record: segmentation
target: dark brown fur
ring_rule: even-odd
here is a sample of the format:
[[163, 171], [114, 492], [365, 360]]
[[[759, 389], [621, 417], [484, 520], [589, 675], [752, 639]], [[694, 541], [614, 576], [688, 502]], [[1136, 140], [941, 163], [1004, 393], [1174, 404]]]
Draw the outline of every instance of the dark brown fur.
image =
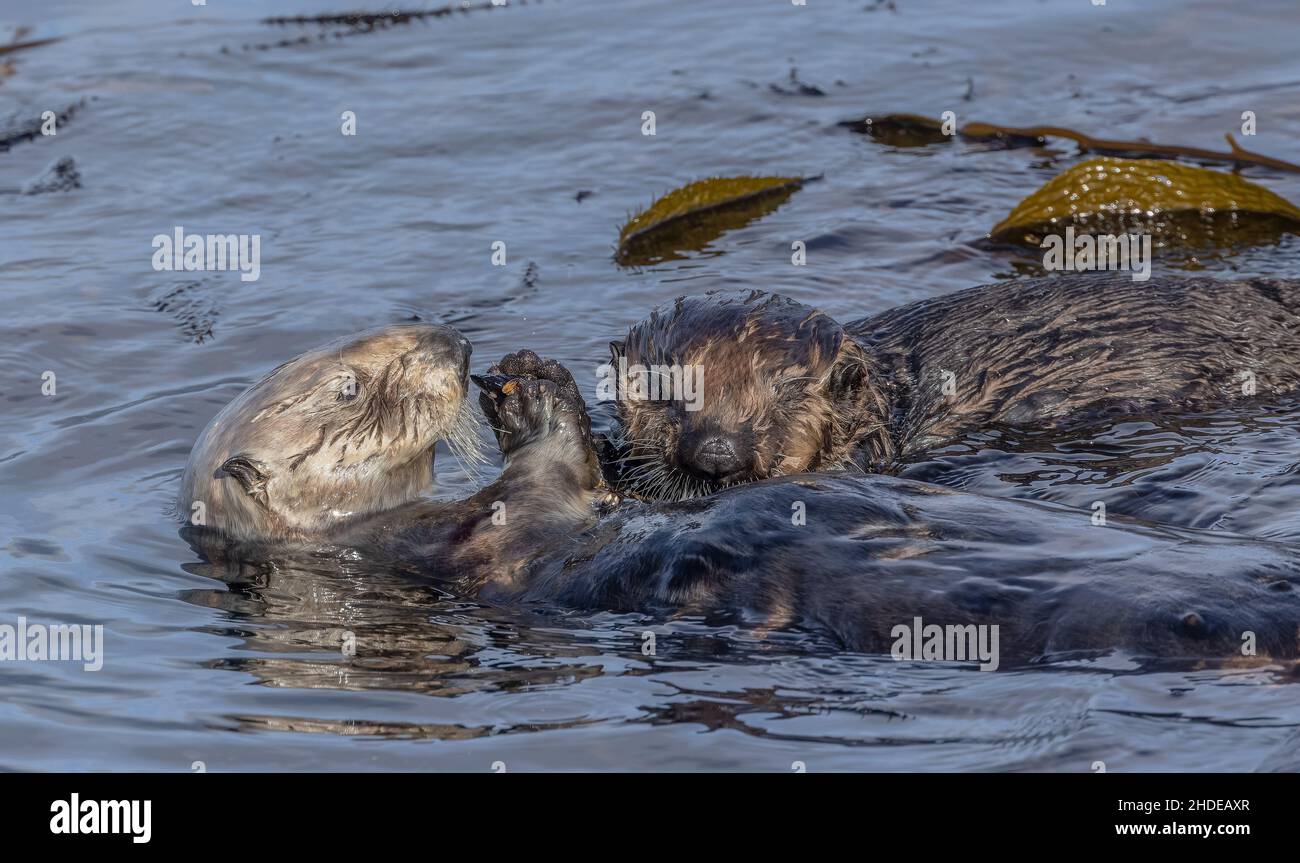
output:
[[[687, 498], [738, 482], [841, 466], [865, 444], [879, 460], [891, 455], [885, 429], [889, 405], [867, 385], [876, 375], [871, 360], [830, 316], [784, 297], [754, 291], [681, 298], [632, 328], [624, 342], [612, 345], [614, 364], [695, 366], [703, 371], [703, 397], [700, 409], [692, 412], [682, 401], [621, 400], [618, 405], [625, 465], [622, 481], [649, 497]], [[717, 477], [690, 471], [693, 452], [708, 439], [723, 439], [736, 456], [737, 470]]]
[[[703, 408], [691, 416], [672, 403], [624, 400], [618, 405], [625, 486], [648, 497], [684, 498], [744, 480], [848, 465], [882, 469], [969, 431], [998, 424], [1014, 426], [1079, 425], [1110, 417], [1204, 408], [1251, 395], [1272, 396], [1300, 389], [1300, 282], [1281, 280], [1228, 281], [1205, 278], [1159, 277], [1136, 283], [1126, 274], [1089, 274], [1005, 282], [913, 303], [842, 327], [815, 309], [763, 292], [720, 292], [680, 299], [633, 327], [621, 349], [630, 363], [701, 363], [704, 368]], [[696, 428], [745, 445], [745, 469], [718, 483], [701, 475], [680, 442]]]

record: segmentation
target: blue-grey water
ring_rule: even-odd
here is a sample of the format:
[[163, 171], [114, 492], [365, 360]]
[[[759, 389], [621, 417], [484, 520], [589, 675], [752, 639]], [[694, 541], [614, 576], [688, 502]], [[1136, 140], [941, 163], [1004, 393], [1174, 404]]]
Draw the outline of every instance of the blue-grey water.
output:
[[[0, 769], [35, 770], [384, 770], [673, 770], [1007, 770], [1246, 770], [1294, 767], [1300, 701], [1287, 668], [1152, 666], [1120, 654], [990, 673], [837, 651], [809, 636], [713, 628], [689, 619], [658, 625], [656, 656], [642, 655], [643, 618], [479, 607], [370, 567], [258, 573], [239, 583], [218, 582], [181, 539], [169, 511], [193, 439], [219, 408], [276, 363], [341, 334], [414, 317], [453, 323], [474, 341], [476, 367], [526, 345], [591, 377], [609, 341], [654, 305], [679, 294], [735, 285], [781, 290], [845, 320], [1017, 273], [1015, 258], [974, 244], [1027, 193], [1079, 159], [1072, 145], [997, 151], [962, 145], [893, 149], [835, 125], [873, 112], [957, 113], [959, 120], [1072, 126], [1100, 135], [1220, 148], [1225, 131], [1252, 149], [1300, 162], [1300, 11], [1292, 0], [1045, 2], [787, 0], [558, 0], [423, 19], [373, 32], [260, 22], [265, 15], [348, 11], [321, 1], [0, 0], [0, 41], [61, 37], [57, 42], [0, 56], [0, 129], [80, 104], [58, 131], [0, 152], [0, 189], [20, 189], [61, 156], [76, 159], [81, 188], [0, 199], [0, 620], [103, 625], [104, 668], [57, 662], [0, 662]], [[1083, 438], [975, 434], [907, 473], [980, 493], [1048, 499], [1178, 525], [1299, 542], [1300, 406], [1280, 403], [1203, 416], [1123, 423]], [[622, 220], [657, 195], [702, 176], [824, 174], [775, 212], [683, 259], [635, 270], [611, 259]], [[261, 234], [261, 276], [154, 271], [151, 239], [174, 230]], [[1295, 236], [1267, 246], [1160, 265], [1210, 273], [1300, 276]], [[1300, 175], [1251, 167], [1246, 176], [1300, 202]], [[438, 459], [439, 494], [460, 496], [476, 485], [450, 458]], [[807, 242], [808, 266], [791, 266], [792, 241]], [[1256, 113], [1258, 135], [1240, 136], [1243, 110]], [[356, 634], [357, 657], [340, 655], [340, 633]], [[506, 243], [506, 266], [491, 265], [493, 242]], [[356, 113], [357, 135], [340, 134], [345, 111]], [[643, 112], [655, 111], [656, 135], [642, 135]]]

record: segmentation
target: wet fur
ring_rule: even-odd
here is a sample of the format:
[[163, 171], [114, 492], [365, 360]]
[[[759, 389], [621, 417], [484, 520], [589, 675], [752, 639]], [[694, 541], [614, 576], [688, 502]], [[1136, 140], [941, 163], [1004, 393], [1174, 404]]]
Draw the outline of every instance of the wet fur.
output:
[[[1132, 415], [1208, 408], [1243, 398], [1241, 373], [1253, 373], [1258, 397], [1276, 397], [1300, 389], [1300, 281], [1264, 279], [1233, 281], [1205, 278], [1158, 277], [1135, 283], [1126, 275], [1087, 274], [1065, 278], [1040, 278], [976, 288], [905, 306], [845, 326], [847, 331], [879, 364], [878, 383], [893, 407], [890, 431], [896, 452], [904, 457], [967, 432], [994, 424], [1072, 426]], [[955, 373], [956, 397], [945, 399], [935, 377], [942, 368]]]
[[[483, 406], [508, 462], [498, 480], [464, 501], [419, 501], [366, 514], [305, 544], [227, 540], [222, 547], [196, 541], [196, 548], [236, 580], [245, 561], [336, 554], [346, 559], [358, 555], [485, 602], [638, 612], [658, 616], [701, 615], [715, 622], [732, 621], [761, 631], [792, 626], [816, 632], [849, 649], [884, 653], [893, 645], [893, 628], [921, 616], [928, 625], [998, 624], [1002, 667], [1062, 652], [1126, 649], [1139, 655], [1240, 660], [1243, 633], [1255, 634], [1258, 662], [1297, 658], [1300, 638], [1300, 552], [1284, 544], [1220, 533], [1162, 528], [1116, 518], [1106, 528], [1091, 525], [1090, 513], [1050, 504], [987, 498], [885, 476], [842, 474], [776, 478], [735, 486], [710, 496], [678, 503], [624, 501], [619, 504], [604, 486], [584, 406], [568, 373], [526, 351], [490, 369]], [[797, 503], [806, 511], [806, 524], [791, 520]]]
[[417, 325], [386, 327], [334, 342], [283, 364], [231, 402], [206, 427], [194, 445], [178, 497], [178, 513], [190, 520], [196, 502], [203, 504], [205, 526], [213, 533], [238, 541], [281, 541], [311, 539], [367, 514], [405, 504], [426, 492], [432, 484], [432, 450], [438, 439], [447, 439], [472, 457], [472, 416], [465, 407], [468, 342], [451, 328]]
[[[841, 327], [816, 309], [764, 292], [721, 292], [679, 299], [633, 327], [614, 355], [625, 354], [629, 364], [700, 363], [704, 368], [704, 408], [692, 417], [667, 403], [626, 400], [618, 404], [621, 483], [627, 489], [650, 498], [679, 499], [717, 490], [683, 473], [676, 447], [685, 427], [704, 423], [755, 434], [755, 459], [748, 479], [848, 466], [887, 471], [896, 463], [970, 431], [995, 425], [1035, 427], [1090, 424], [1106, 418], [1209, 407], [1242, 398], [1243, 373], [1253, 373], [1258, 396], [1272, 396], [1300, 389], [1300, 282], [1278, 280], [1227, 281], [1205, 278], [1158, 277], [1141, 284], [1122, 274], [1088, 274], [1004, 282], [914, 303]], [[955, 391], [944, 393], [945, 373]]]
[[[1058, 505], [982, 497], [886, 476], [846, 474], [775, 478], [728, 488], [714, 495], [678, 503], [624, 501], [610, 512], [580, 402], [546, 380], [522, 393], [534, 406], [511, 413], [494, 404], [488, 412], [507, 449], [507, 468], [496, 482], [466, 501], [408, 507], [375, 516], [347, 536], [348, 543], [423, 578], [434, 578], [465, 596], [500, 605], [534, 604], [668, 616], [697, 615], [762, 631], [793, 627], [822, 634], [844, 649], [888, 653], [898, 624], [998, 625], [1003, 668], [1064, 652], [1125, 649], [1142, 656], [1240, 660], [1244, 632], [1255, 633], [1258, 662], [1298, 657], [1300, 633], [1300, 552], [1284, 544], [1214, 532], [1169, 529], [1116, 518], [1106, 528], [1092, 525], [1089, 513]], [[505, 503], [505, 523], [492, 522], [493, 504]], [[804, 505], [806, 524], [791, 523], [795, 503]]]
[[[884, 476], [844, 475], [767, 480], [728, 489], [710, 497], [674, 504], [628, 503], [612, 516], [590, 527], [576, 548], [555, 544], [531, 564], [527, 580], [487, 581], [480, 595], [499, 602], [544, 602], [569, 607], [708, 617], [765, 630], [796, 627], [828, 635], [839, 646], [866, 652], [888, 652], [894, 642], [892, 628], [921, 616], [928, 625], [999, 625], [1002, 663], [1026, 662], [1051, 653], [1122, 648], [1145, 656], [1239, 657], [1245, 631], [1255, 633], [1260, 658], [1295, 658], [1300, 632], [1300, 553], [1287, 545], [1113, 520], [1105, 529], [1091, 525], [1088, 513], [1054, 505], [986, 498]], [[789, 515], [796, 500], [807, 507], [807, 525], [792, 526]]]
[[727, 429], [736, 431], [754, 452], [750, 469], [739, 481], [843, 466], [864, 446], [879, 460], [890, 456], [885, 429], [888, 404], [864, 385], [873, 375], [872, 359], [849, 338], [842, 327], [823, 313], [780, 296], [755, 291], [723, 293], [680, 299], [632, 328], [624, 342], [612, 345], [614, 364], [699, 366], [703, 371], [704, 397], [700, 411], [688, 411], [681, 402], [630, 400], [619, 401], [620, 439], [625, 467], [621, 482], [650, 498], [682, 499], [717, 490], [717, 483], [684, 474], [677, 452], [681, 436], [693, 430]]

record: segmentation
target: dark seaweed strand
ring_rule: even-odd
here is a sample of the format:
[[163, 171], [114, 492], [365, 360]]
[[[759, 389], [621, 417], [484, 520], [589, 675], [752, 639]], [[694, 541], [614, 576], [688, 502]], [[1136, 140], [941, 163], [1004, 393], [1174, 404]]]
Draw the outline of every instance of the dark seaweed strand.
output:
[[[39, 116], [28, 121], [19, 123], [8, 129], [0, 131], [0, 152], [6, 152], [15, 144], [33, 140], [41, 136], [41, 128], [44, 122]], [[60, 127], [73, 116], [77, 110], [85, 105], [87, 100], [83, 98], [78, 102], [72, 104], [56, 115], [56, 125]]]
[[428, 10], [399, 10], [375, 13], [359, 11], [308, 16], [276, 16], [263, 19], [261, 23], [272, 26], [305, 25], [316, 24], [322, 26], [347, 26], [358, 32], [365, 32], [393, 25], [407, 25], [414, 21], [448, 16], [457, 13], [505, 8], [512, 5], [526, 5], [527, 0], [512, 0], [498, 5], [488, 1], [474, 5], [450, 5]]
[[[527, 4], [529, 0], [511, 0], [498, 6], [488, 0], [476, 5], [450, 5], [428, 10], [398, 10], [387, 12], [368, 12], [360, 11], [304, 16], [277, 16], [261, 19], [263, 25], [282, 27], [317, 25], [322, 30], [314, 35], [304, 35], [294, 38], [284, 38], [272, 43], [245, 43], [239, 49], [243, 51], [256, 50], [260, 51], [323, 42], [332, 37], [336, 39], [384, 30], [392, 26], [407, 26], [424, 19], [447, 17], [457, 13], [466, 13]], [[220, 53], [229, 54], [232, 50], [227, 46], [223, 46]], [[536, 4], [542, 0], [531, 0]]]

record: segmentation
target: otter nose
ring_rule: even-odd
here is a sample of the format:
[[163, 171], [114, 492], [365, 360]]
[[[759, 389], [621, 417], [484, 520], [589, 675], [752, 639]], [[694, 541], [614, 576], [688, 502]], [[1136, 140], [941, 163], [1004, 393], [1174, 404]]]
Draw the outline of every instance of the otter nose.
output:
[[457, 369], [463, 382], [467, 380], [468, 370], [472, 349], [471, 342], [452, 327], [440, 325], [432, 325], [422, 334], [420, 342], [430, 360], [435, 363], [449, 364]]
[[736, 439], [726, 435], [715, 434], [700, 437], [689, 456], [686, 465], [688, 469], [704, 478], [712, 480], [723, 480], [741, 471], [744, 466]]

